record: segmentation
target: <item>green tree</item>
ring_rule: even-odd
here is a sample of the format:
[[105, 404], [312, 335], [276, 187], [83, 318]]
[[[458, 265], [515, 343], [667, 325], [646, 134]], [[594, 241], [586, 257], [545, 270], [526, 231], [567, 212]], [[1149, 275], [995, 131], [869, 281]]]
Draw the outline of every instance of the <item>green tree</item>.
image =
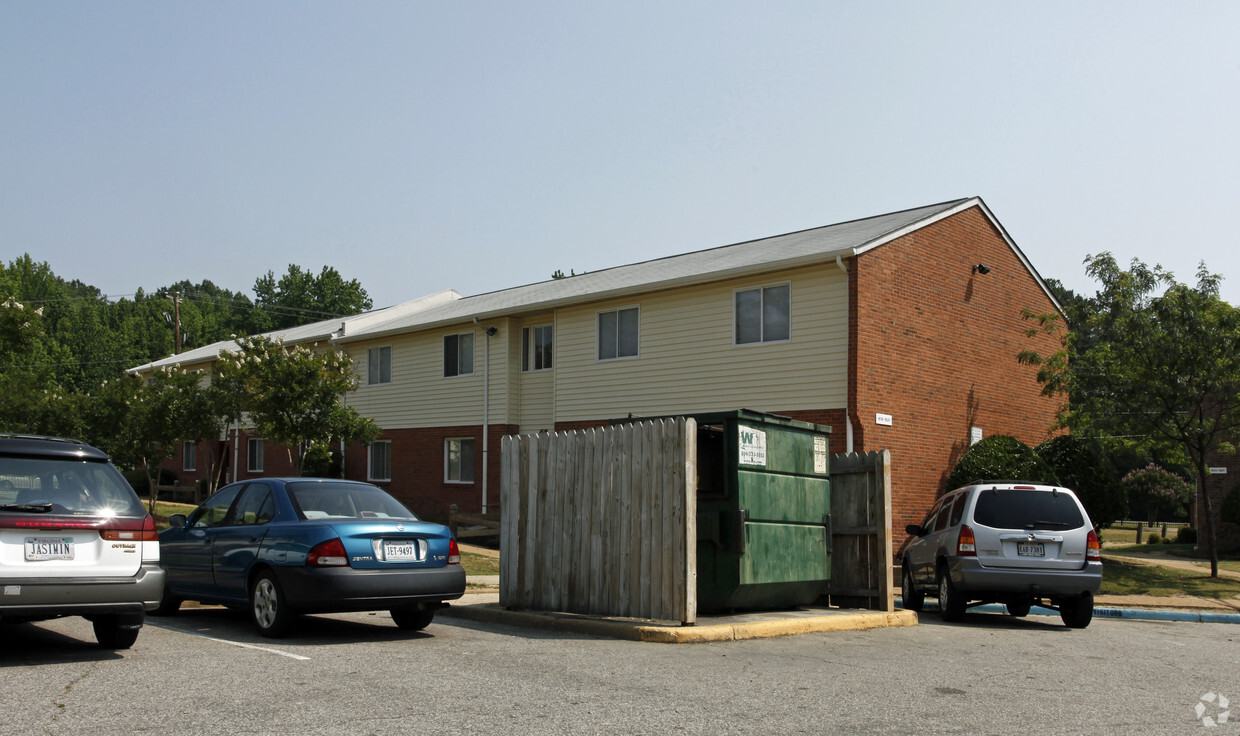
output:
[[239, 353], [222, 352], [218, 361], [216, 379], [220, 389], [242, 397], [242, 405], [255, 432], [269, 441], [284, 445], [290, 453], [290, 461], [301, 474], [306, 457], [330, 451], [330, 444], [339, 440], [367, 443], [380, 433], [377, 425], [343, 403], [343, 396], [360, 385], [349, 355], [328, 346], [285, 345], [282, 341], [256, 336], [238, 339]]
[[1108, 527], [1115, 521], [1124, 517], [1128, 507], [1124, 487], [1121, 483], [1118, 471], [1098, 440], [1067, 435], [1058, 435], [1039, 445], [1034, 451], [1055, 471], [1061, 484], [1075, 491], [1098, 529]]
[[357, 280], [346, 280], [332, 267], [324, 266], [317, 276], [291, 263], [287, 273], [278, 280], [270, 270], [254, 283], [255, 303], [260, 321], [251, 332], [262, 332], [281, 329], [331, 318], [352, 315], [372, 308], [372, 302], [365, 290]]
[[[1220, 277], [1199, 266], [1196, 287], [1177, 282], [1172, 274], [1157, 266], [1152, 269], [1134, 258], [1128, 270], [1121, 269], [1109, 252], [1085, 258], [1087, 273], [1101, 283], [1093, 311], [1065, 337], [1064, 349], [1050, 357], [1027, 352], [1020, 356], [1021, 361], [1038, 366], [1045, 393], [1068, 397], [1060, 421], [1075, 433], [1139, 442], [1154, 449], [1176, 447], [1195, 475], [1198, 502], [1202, 505], [1212, 577], [1218, 575], [1217, 510], [1205, 490], [1206, 462], [1212, 452], [1235, 452], [1234, 439], [1240, 429], [1240, 312], [1218, 296]], [[1027, 314], [1039, 323], [1035, 330], [1057, 330], [1053, 318]]]

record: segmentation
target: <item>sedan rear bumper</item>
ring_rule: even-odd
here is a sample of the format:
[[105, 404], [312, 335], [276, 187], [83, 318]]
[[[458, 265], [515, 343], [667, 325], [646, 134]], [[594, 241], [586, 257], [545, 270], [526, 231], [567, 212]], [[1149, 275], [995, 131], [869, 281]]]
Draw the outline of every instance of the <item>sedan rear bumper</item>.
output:
[[73, 615], [124, 614], [137, 616], [140, 621], [146, 611], [156, 609], [163, 593], [165, 574], [157, 563], [143, 564], [134, 577], [112, 578], [7, 579], [0, 581], [3, 587], [0, 603], [0, 619], [36, 620]]
[[461, 565], [449, 565], [442, 568], [424, 569], [369, 570], [346, 567], [319, 568], [301, 567], [274, 567], [285, 596], [290, 606], [305, 612], [336, 612], [378, 610], [410, 607], [460, 598], [465, 593], [466, 573]]
[[984, 567], [974, 558], [963, 557], [950, 560], [949, 566], [952, 582], [960, 592], [971, 597], [983, 597], [987, 593], [1030, 593], [1046, 597], [1063, 596], [1077, 596], [1086, 592], [1093, 594], [1099, 590], [1102, 579], [1102, 562], [1088, 561], [1083, 569], [1073, 570], [1031, 570], [1008, 568]]

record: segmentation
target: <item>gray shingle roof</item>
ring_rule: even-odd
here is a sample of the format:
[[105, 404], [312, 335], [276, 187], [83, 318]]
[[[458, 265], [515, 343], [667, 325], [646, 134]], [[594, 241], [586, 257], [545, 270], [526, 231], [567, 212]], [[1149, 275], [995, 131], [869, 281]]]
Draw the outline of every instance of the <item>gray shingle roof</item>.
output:
[[[384, 309], [266, 334], [293, 343], [329, 340], [348, 342], [502, 316], [528, 314], [563, 306], [789, 268], [856, 255], [950, 215], [976, 205], [1004, 232], [980, 198], [973, 197], [693, 252], [467, 297], [449, 290]], [[235, 341], [223, 341], [132, 369], [136, 372], [180, 363], [189, 364], [211, 360], [222, 350], [237, 350]], [[1041, 278], [1014, 243], [1003, 233], [1010, 246], [1039, 282]]]

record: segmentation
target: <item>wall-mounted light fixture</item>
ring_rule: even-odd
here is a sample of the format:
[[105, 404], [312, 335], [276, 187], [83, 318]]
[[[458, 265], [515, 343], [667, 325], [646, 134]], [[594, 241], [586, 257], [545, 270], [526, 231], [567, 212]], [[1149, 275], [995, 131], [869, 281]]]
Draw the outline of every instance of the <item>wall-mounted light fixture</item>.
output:
[[978, 263], [972, 267], [972, 272], [980, 274], [985, 275], [991, 272], [991, 268], [982, 263]]

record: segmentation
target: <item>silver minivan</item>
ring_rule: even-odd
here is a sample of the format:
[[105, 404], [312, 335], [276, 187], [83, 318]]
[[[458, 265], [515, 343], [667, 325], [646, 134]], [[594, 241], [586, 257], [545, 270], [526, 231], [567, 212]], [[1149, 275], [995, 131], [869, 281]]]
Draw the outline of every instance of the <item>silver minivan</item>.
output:
[[905, 527], [910, 537], [900, 550], [903, 606], [919, 612], [927, 595], [938, 598], [941, 617], [949, 622], [961, 619], [968, 607], [985, 603], [1004, 603], [1012, 616], [1026, 616], [1034, 604], [1058, 610], [1066, 626], [1084, 629], [1092, 620], [1094, 595], [1101, 585], [1102, 569], [1099, 539], [1086, 512], [1076, 495], [1067, 488], [1011, 481], [980, 481], [946, 494], [936, 502], [921, 524]]

